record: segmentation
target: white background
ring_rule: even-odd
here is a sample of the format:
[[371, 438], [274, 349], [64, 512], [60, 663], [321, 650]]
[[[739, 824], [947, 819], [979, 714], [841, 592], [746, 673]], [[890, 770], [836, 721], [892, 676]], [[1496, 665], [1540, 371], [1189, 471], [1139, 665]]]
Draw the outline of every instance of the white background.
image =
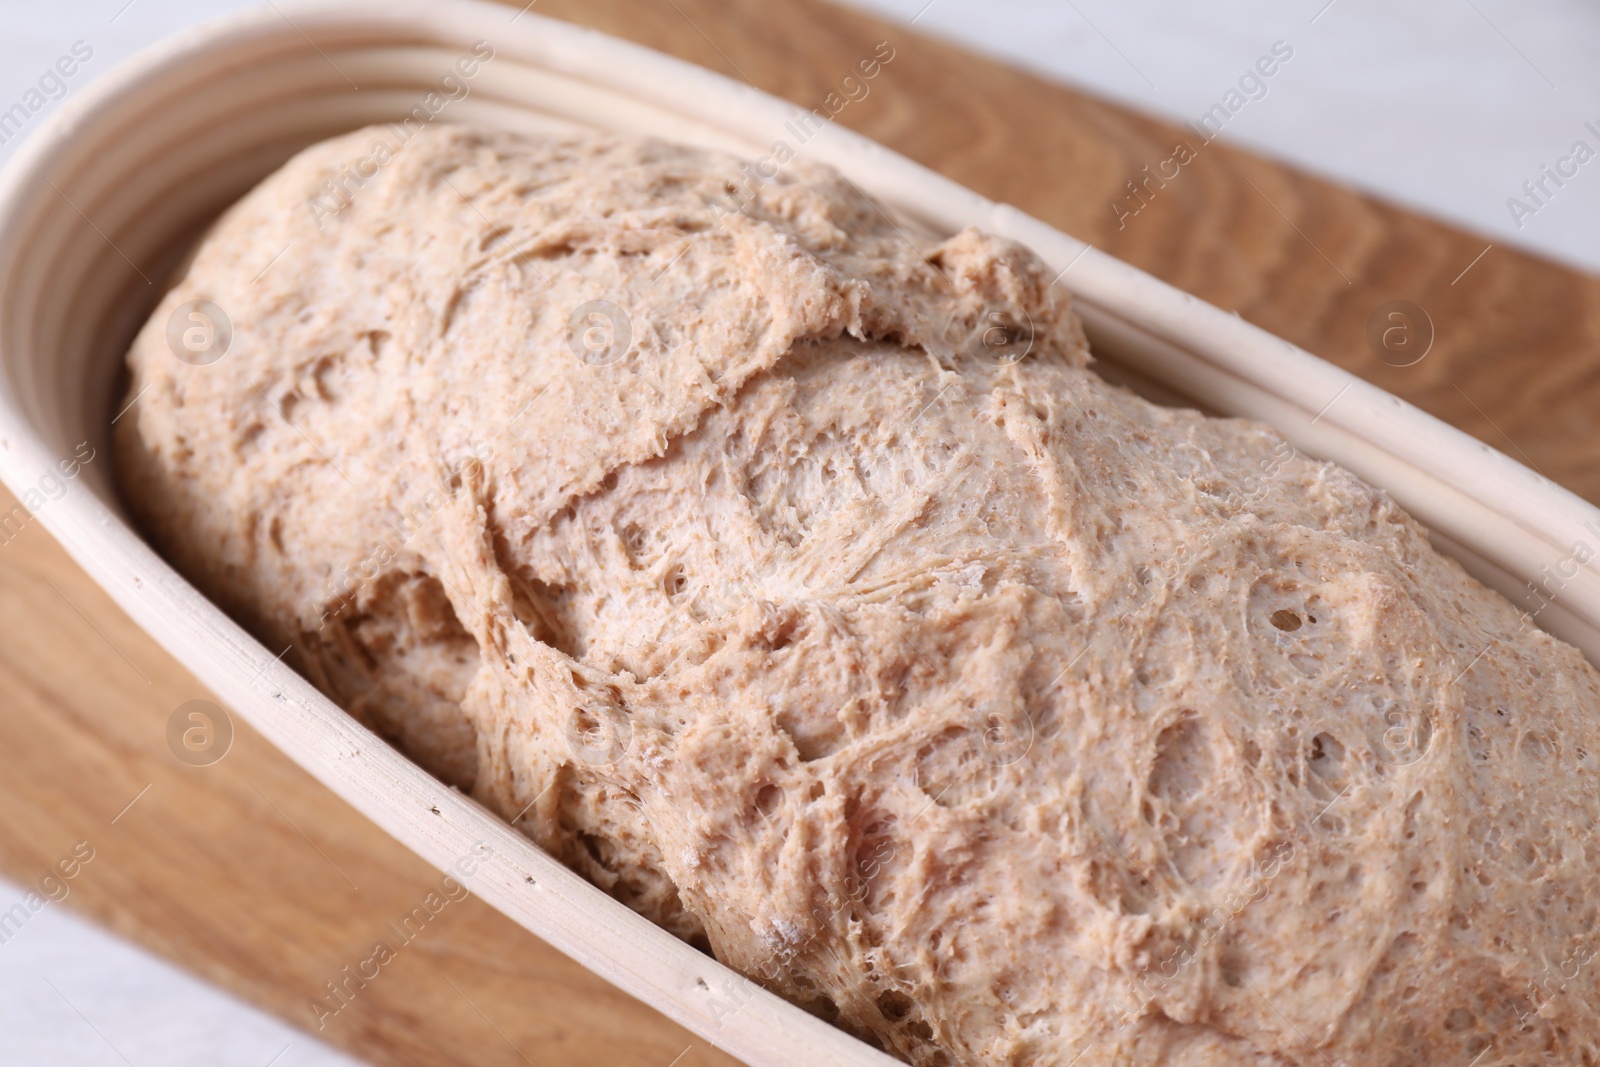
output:
[[[1600, 128], [1600, 6], [1587, 0], [1177, 0], [850, 0], [855, 4], [1171, 119], [1195, 122], [1278, 40], [1295, 49], [1266, 92], [1230, 120], [1222, 136], [1482, 232], [1487, 243], [1515, 244], [1600, 272], [1600, 158], [1535, 205], [1521, 187], [1569, 152], [1579, 138], [1600, 151], [1600, 137], [1584, 129], [1586, 120]], [[310, 1067], [354, 1062], [71, 916], [66, 907], [51, 904], [0, 950], [0, 1063], [63, 1065], [172, 1064]], [[67, 89], [73, 92], [145, 44], [215, 13], [248, 5], [230, 0], [0, 0], [0, 112], [17, 102], [77, 40], [95, 52]], [[1506, 203], [1513, 196], [1539, 209], [1518, 227]], [[21, 897], [21, 889], [0, 881], [0, 911]], [[0, 145], [1, 161], [22, 141]]]
[[[69, 909], [70, 893], [64, 903], [48, 903], [0, 946], [0, 1064], [19, 1067], [353, 1067], [357, 1062], [73, 915]], [[0, 912], [25, 899], [23, 889], [0, 880]], [[94, 879], [95, 862], [89, 862], [73, 881]]]
[[1553, 193], [1519, 229], [1505, 202], [1569, 152], [1578, 138], [1600, 153], [1600, 136], [1584, 129], [1591, 120], [1600, 130], [1600, 5], [1588, 0], [1103, 0], [851, 0], [855, 3], [1040, 72], [1175, 120], [1196, 123], [1277, 40], [1287, 42], [1295, 54], [1270, 81], [1266, 97], [1250, 103], [1228, 122], [1221, 139], [1250, 146], [1487, 235], [1486, 240], [1522, 246], [1600, 272], [1600, 157]]

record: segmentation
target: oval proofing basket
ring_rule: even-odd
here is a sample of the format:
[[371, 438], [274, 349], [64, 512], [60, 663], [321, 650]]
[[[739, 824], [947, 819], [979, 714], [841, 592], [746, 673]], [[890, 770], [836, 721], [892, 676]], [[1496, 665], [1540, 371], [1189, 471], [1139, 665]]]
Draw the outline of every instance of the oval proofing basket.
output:
[[[86, 440], [107, 456], [124, 351], [158, 297], [162, 280], [210, 220], [301, 147], [366, 124], [401, 120], [481, 41], [494, 51], [437, 117], [539, 131], [592, 127], [698, 143], [758, 159], [810, 112], [698, 68], [603, 35], [474, 0], [358, 0], [334, 5], [280, 4], [218, 21], [175, 38], [87, 87], [31, 136], [0, 178], [0, 476], [21, 497]], [[84, 466], [69, 494], [39, 510], [38, 519], [137, 622], [266, 737], [380, 826], [442, 870], [486, 844], [491, 851], [467, 887], [566, 954], [736, 1056], [758, 1067], [891, 1064], [891, 1059], [745, 981], [582, 881], [496, 817], [426, 774], [323, 697], [178, 576], [126, 522], [104, 462]], [[881, 203], [937, 234], [972, 225], [1027, 243], [1062, 273], [1110, 370], [1222, 413], [1270, 422], [1304, 452], [1341, 463], [1389, 492], [1478, 577], [1516, 599], [1529, 579], [1571, 557], [1577, 543], [1600, 549], [1600, 511], [1490, 448], [1324, 362], [1008, 207], [990, 202], [848, 131], [826, 124], [804, 140], [803, 155], [834, 166]], [[1600, 652], [1600, 579], [1581, 568], [1537, 621], [1595, 658]]]

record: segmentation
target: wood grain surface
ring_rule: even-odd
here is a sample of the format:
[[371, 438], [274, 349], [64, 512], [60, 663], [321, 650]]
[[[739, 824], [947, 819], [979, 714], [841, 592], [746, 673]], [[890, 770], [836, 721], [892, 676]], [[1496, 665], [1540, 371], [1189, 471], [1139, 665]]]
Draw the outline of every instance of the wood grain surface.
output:
[[[883, 40], [895, 57], [837, 120], [993, 198], [1006, 201], [1344, 366], [1519, 458], [1589, 499], [1600, 501], [1600, 447], [1589, 432], [1600, 401], [1600, 280], [1471, 235], [1135, 113], [875, 19], [810, 0], [539, 0], [533, 10], [632, 38], [814, 108]], [[80, 839], [96, 848], [65, 905], [304, 1029], [317, 1029], [310, 1001], [364, 958], [394, 922], [438, 889], [438, 876], [243, 726], [222, 762], [198, 768], [175, 759], [166, 742], [167, 721], [179, 704], [208, 695], [110, 602], [35, 523], [0, 547], [0, 874], [33, 883]], [[733, 1061], [579, 968], [472, 897], [448, 904], [320, 1030], [320, 1037], [374, 1064], [590, 1064], [697, 1067]], [[1421, 305], [1436, 333], [1426, 357], [1410, 367], [1390, 367], [1367, 343], [1367, 324], [1381, 304], [1403, 298]], [[1144, 207], [1120, 221], [1114, 203], [1137, 207], [1126, 188], [1182, 144], [1199, 150], [1173, 181], [1148, 187]]]

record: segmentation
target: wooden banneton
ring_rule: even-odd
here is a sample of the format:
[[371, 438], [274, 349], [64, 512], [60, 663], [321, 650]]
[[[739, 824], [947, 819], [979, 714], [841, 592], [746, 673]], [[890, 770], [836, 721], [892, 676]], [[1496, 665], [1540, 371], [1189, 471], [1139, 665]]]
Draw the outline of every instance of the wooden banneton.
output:
[[[452, 101], [439, 117], [538, 130], [587, 126], [681, 139], [761, 158], [780, 140], [840, 169], [871, 196], [923, 227], [943, 233], [971, 224], [1024, 241], [1062, 271], [1111, 370], [1185, 396], [1215, 411], [1267, 420], [1304, 451], [1340, 462], [1389, 491], [1477, 575], [1511, 595], [1582, 543], [1600, 547], [1600, 512], [1515, 462], [1369, 384], [1008, 207], [990, 202], [837, 126], [825, 123], [797, 147], [790, 123], [805, 111], [714, 74], [599, 34], [468, 0], [364, 0], [332, 6], [286, 5], [228, 18], [174, 39], [91, 86], [36, 131], [0, 179], [0, 477], [21, 496], [85, 441], [106, 450], [122, 352], [158, 294], [161, 276], [214, 215], [304, 144], [368, 123], [395, 120], [418, 104], [477, 41], [491, 41], [496, 55], [473, 76], [470, 96]], [[40, 509], [38, 519], [129, 614], [254, 726], [330, 788], [441, 870], [490, 851], [463, 879], [473, 892], [575, 959], [740, 1058], [757, 1065], [890, 1063], [885, 1056], [751, 986], [581, 881], [491, 814], [435, 781], [343, 714], [176, 575], [126, 524], [109, 481], [109, 464], [93, 464], [76, 476], [82, 489]], [[1595, 657], [1600, 651], [1600, 582], [1581, 570], [1537, 621]], [[746, 994], [737, 1012], [726, 1011], [730, 982]]]

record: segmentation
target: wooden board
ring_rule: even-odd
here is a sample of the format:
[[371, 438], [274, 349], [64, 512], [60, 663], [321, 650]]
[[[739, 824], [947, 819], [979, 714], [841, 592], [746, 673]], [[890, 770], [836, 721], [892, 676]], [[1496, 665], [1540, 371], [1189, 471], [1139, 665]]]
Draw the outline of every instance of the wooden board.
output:
[[[1600, 280], [1497, 247], [1478, 258], [1488, 242], [1214, 143], [1121, 227], [1112, 208], [1144, 166], [1170, 157], [1181, 131], [863, 16], [804, 0], [539, 0], [536, 11], [586, 23], [713, 67], [814, 108], [883, 40], [895, 51], [866, 98], [844, 107], [837, 119], [993, 197], [1005, 200], [1341, 364], [1478, 435], [1593, 500], [1600, 500], [1600, 446], [1589, 443], [1585, 417], [1600, 395]], [[65, 904], [304, 1028], [317, 1025], [310, 1002], [371, 954], [375, 942], [438, 887], [438, 875], [361, 818], [242, 725], [227, 758], [204, 768], [181, 763], [167, 747], [167, 720], [180, 703], [207, 695], [141, 632], [34, 525], [0, 549], [0, 874], [33, 883], [81, 839], [97, 850]], [[628, 1064], [691, 1067], [732, 1061], [583, 971], [475, 899], [448, 903], [321, 1029], [321, 1037], [376, 1064]], [[1375, 309], [1392, 299], [1412, 299], [1426, 309], [1438, 333], [1426, 358], [1407, 368], [1390, 367], [1368, 348], [1367, 325]]]

